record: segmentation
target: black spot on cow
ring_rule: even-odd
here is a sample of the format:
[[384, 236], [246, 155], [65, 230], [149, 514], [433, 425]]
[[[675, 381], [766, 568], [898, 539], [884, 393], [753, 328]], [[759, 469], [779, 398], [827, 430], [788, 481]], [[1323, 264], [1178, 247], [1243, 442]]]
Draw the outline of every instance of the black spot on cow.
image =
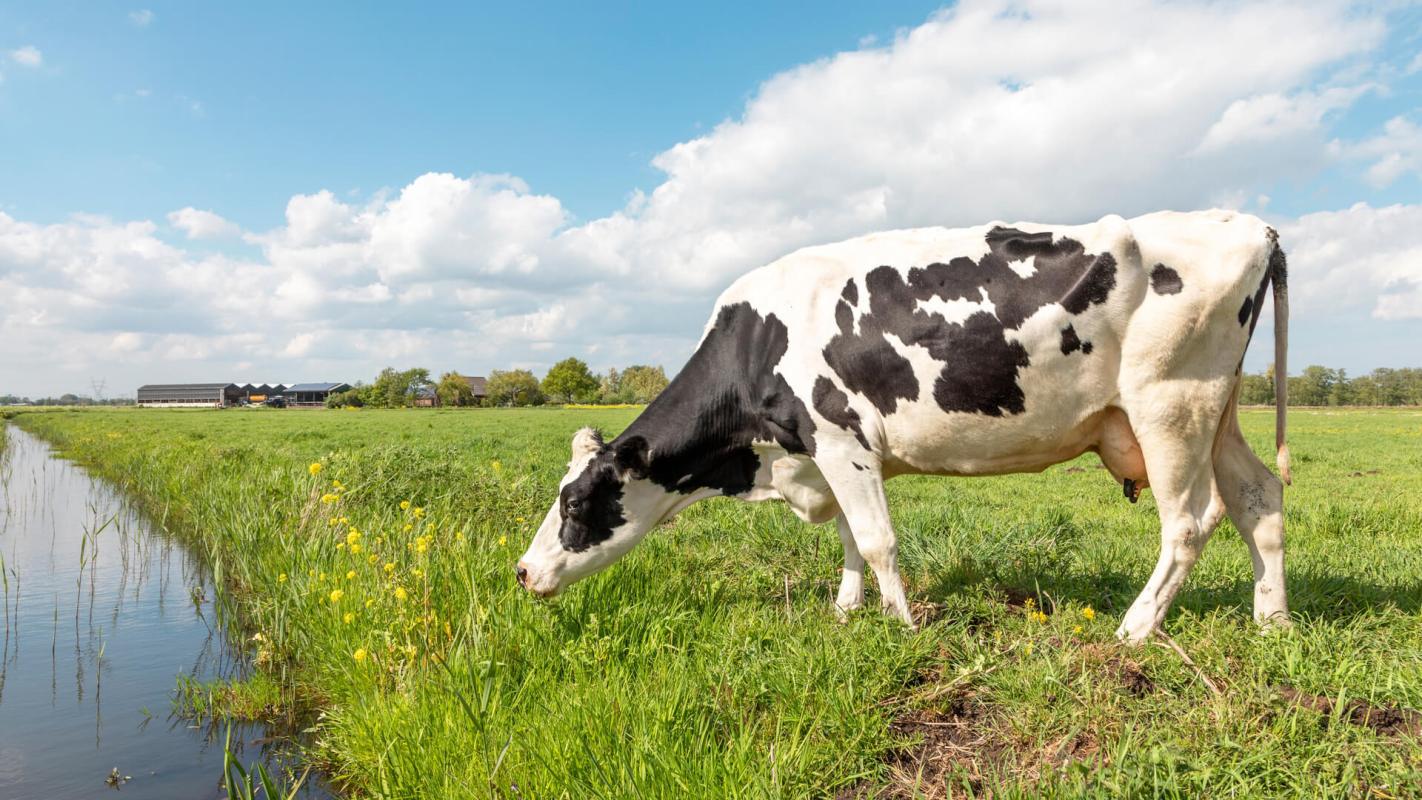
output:
[[1073, 325], [1069, 324], [1061, 330], [1061, 343], [1060, 347], [1063, 354], [1067, 355], [1082, 348], [1082, 343]]
[[[985, 236], [990, 252], [977, 261], [964, 257], [908, 269], [905, 273], [887, 265], [873, 269], [864, 277], [868, 309], [861, 309], [857, 333], [835, 308], [839, 331], [822, 353], [847, 390], [864, 395], [883, 414], [895, 413], [898, 400], [917, 401], [920, 388], [909, 361], [895, 349], [887, 337], [891, 334], [905, 345], [923, 347], [942, 367], [934, 385], [934, 398], [944, 410], [998, 415], [1024, 412], [1024, 395], [1016, 380], [1020, 369], [1030, 365], [1026, 349], [1005, 337], [1045, 305], [1057, 303], [1073, 316], [1105, 301], [1116, 284], [1116, 260], [1109, 254], [1088, 254], [1077, 241], [1046, 232], [1029, 234], [1015, 229], [996, 227]], [[991, 301], [997, 314], [979, 310], [961, 322], [948, 322], [941, 314], [924, 311], [918, 305], [932, 298], [943, 300]], [[1011, 261], [1033, 261], [1034, 272], [1025, 279], [1010, 267]]]
[[856, 462], [851, 462], [857, 471], [864, 471], [868, 469], [867, 467], [863, 465]]
[[614, 529], [626, 523], [622, 506], [623, 484], [608, 447], [603, 449], [577, 478], [560, 491], [559, 504], [563, 522], [559, 535], [563, 548], [573, 552], [581, 552], [610, 538]]
[[1254, 296], [1246, 296], [1238, 312], [1238, 320], [1240, 325], [1244, 326], [1250, 323], [1254, 306]]
[[722, 307], [711, 330], [681, 372], [611, 446], [612, 456], [624, 470], [640, 461], [640, 473], [671, 492], [690, 493], [699, 489], [712, 489], [728, 495], [742, 494], [753, 487], [759, 460], [752, 447], [754, 441], [773, 441], [789, 453], [814, 455], [816, 427], [804, 403], [794, 393], [776, 368], [788, 348], [788, 328], [773, 314], [762, 317], [746, 302]]
[[812, 393], [812, 405], [825, 419], [847, 430], [853, 431], [857, 439], [865, 449], [869, 449], [869, 445], [863, 433], [859, 414], [849, 406], [847, 395], [834, 385], [832, 381], [823, 376], [818, 376], [815, 382]]
[[1173, 269], [1163, 264], [1157, 263], [1150, 274], [1150, 284], [1153, 291], [1160, 295], [1172, 295], [1177, 294], [1183, 289], [1183, 283], [1178, 273]]
[[1084, 355], [1089, 355], [1092, 353], [1094, 345], [1091, 341], [1084, 341], [1081, 346], [1081, 350]]
[[846, 283], [841, 292], [841, 297], [851, 305], [857, 305], [858, 301], [858, 289], [856, 283], [852, 277]]

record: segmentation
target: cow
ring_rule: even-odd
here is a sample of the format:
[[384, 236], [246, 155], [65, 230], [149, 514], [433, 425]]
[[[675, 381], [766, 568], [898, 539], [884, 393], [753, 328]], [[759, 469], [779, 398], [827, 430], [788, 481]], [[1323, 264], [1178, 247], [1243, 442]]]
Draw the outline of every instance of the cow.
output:
[[1287, 375], [1287, 265], [1275, 231], [1250, 214], [1214, 210], [1188, 213], [1166, 212], [1067, 226], [1024, 223], [890, 231], [801, 250], [742, 276], [720, 296], [695, 353], [665, 391], [611, 442], [591, 428], [577, 432], [557, 497], [516, 568], [517, 581], [536, 596], [551, 596], [618, 560], [655, 526], [701, 499], [725, 495], [748, 501], [782, 500], [809, 524], [836, 521], [845, 564], [835, 606], [841, 616], [864, 605], [864, 565], [874, 570], [885, 612], [915, 625], [897, 565], [897, 542], [883, 489], [886, 478], [908, 474], [971, 476], [1034, 472], [1094, 451], [1132, 502], [1149, 486], [1158, 506], [1162, 548], [1152, 574], [1119, 625], [1117, 636], [1138, 642], [1155, 632], [1211, 534], [1227, 512], [1250, 550], [1254, 576], [1254, 618], [1262, 624], [1288, 624], [1283, 565], [1283, 485], [1291, 481], [1286, 440], [1286, 381], [1276, 381], [1276, 475], [1255, 456], [1241, 434], [1236, 409], [1242, 361], [1269, 287], [1273, 290], [1276, 375]]

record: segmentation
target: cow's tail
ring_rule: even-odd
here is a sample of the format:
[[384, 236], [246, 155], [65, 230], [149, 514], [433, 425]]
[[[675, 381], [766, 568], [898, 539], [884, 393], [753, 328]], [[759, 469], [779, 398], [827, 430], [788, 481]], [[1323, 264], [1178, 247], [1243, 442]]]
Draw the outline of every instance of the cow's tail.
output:
[[1292, 483], [1289, 449], [1286, 441], [1288, 372], [1287, 367], [1288, 321], [1287, 267], [1285, 255], [1277, 240], [1277, 234], [1270, 228], [1272, 247], [1269, 259], [1269, 278], [1272, 286], [1274, 313], [1275, 362], [1274, 371], [1276, 422], [1276, 463], [1282, 480], [1287, 485]]

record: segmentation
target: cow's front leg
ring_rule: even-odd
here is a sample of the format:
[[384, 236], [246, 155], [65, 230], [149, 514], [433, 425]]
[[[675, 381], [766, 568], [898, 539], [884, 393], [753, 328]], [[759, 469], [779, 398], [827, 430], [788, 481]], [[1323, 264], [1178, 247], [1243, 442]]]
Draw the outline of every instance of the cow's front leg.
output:
[[[846, 524], [859, 555], [873, 570], [879, 585], [883, 610], [898, 617], [910, 627], [914, 626], [897, 563], [897, 542], [888, 511], [882, 475], [876, 464], [868, 467], [862, 463], [872, 458], [860, 451], [851, 457], [838, 458], [830, 454], [819, 465], [841, 508], [841, 537]], [[851, 580], [846, 547], [847, 558], [844, 583], [840, 595]], [[858, 587], [862, 599], [862, 572]]]
[[839, 591], [835, 603], [837, 616], [843, 621], [847, 620], [849, 612], [862, 608], [864, 604], [864, 581], [863, 572], [865, 561], [856, 544], [853, 533], [845, 515], [841, 512], [836, 519], [837, 526], [844, 553], [844, 567]]

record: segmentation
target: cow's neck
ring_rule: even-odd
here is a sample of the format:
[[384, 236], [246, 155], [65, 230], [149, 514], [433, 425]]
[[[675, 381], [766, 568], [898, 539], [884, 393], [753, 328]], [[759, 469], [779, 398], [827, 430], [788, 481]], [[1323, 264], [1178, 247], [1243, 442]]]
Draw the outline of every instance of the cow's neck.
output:
[[746, 302], [722, 306], [711, 329], [681, 372], [619, 438], [641, 436], [649, 443], [649, 477], [667, 490], [687, 494], [705, 489], [729, 495], [742, 495], [753, 490], [761, 461], [753, 446], [757, 442], [774, 442], [787, 452], [813, 454], [814, 424], [803, 404], [775, 369], [788, 347], [788, 330], [772, 313], [763, 317]]

